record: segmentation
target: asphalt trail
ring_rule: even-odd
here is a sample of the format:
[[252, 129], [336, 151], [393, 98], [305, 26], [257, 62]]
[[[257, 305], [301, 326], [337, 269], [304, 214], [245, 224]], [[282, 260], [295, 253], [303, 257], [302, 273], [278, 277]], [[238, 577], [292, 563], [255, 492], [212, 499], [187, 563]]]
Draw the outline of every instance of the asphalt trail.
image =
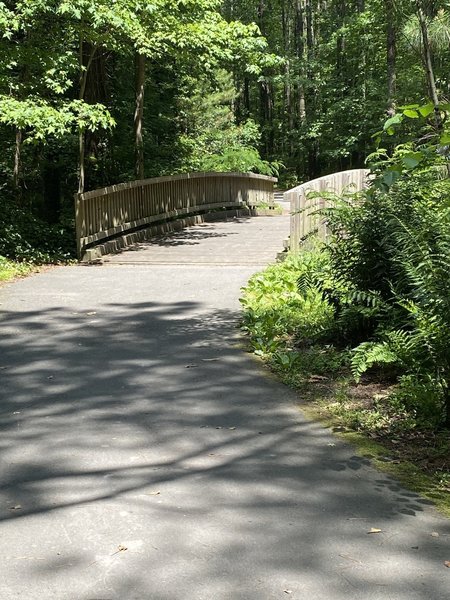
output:
[[261, 600], [289, 598], [307, 600], [449, 600], [450, 572], [443, 562], [450, 559], [450, 522], [437, 514], [428, 503], [379, 472], [321, 426], [302, 417], [294, 394], [267, 374], [243, 349], [236, 325], [239, 315], [239, 290], [253, 272], [275, 257], [288, 228], [286, 218], [260, 218], [196, 228], [119, 255], [101, 266], [59, 267], [1, 288], [0, 385], [1, 546], [0, 599], [11, 600]]

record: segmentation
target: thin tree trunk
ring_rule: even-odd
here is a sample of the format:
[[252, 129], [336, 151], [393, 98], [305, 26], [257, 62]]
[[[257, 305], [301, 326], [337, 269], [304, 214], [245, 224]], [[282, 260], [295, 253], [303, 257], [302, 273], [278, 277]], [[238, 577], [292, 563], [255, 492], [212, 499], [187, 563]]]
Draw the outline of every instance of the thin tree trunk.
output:
[[[305, 64], [307, 60], [305, 49], [306, 49], [305, 34], [307, 28], [306, 23], [306, 17], [304, 3], [305, 0], [297, 0], [296, 7], [296, 22], [295, 26], [296, 54], [301, 71], [301, 76], [304, 77], [306, 73]], [[298, 114], [300, 123], [304, 121], [306, 117], [306, 107], [305, 88], [302, 82], [297, 85], [298, 103]]]
[[[338, 36], [336, 42], [336, 72], [338, 76], [343, 82], [345, 73], [344, 74], [345, 66], [345, 38], [342, 32]], [[346, 0], [340, 0], [340, 11], [341, 25], [344, 25], [347, 9]]]
[[137, 52], [135, 57], [136, 89], [136, 101], [134, 117], [135, 147], [135, 175], [137, 179], [144, 179], [145, 175], [144, 162], [143, 123], [144, 109], [144, 100], [145, 78], [146, 65], [145, 56]]
[[[291, 15], [289, 5], [286, 7], [282, 4], [282, 31], [285, 59], [285, 78], [284, 93], [285, 99], [284, 106], [288, 124], [289, 156], [292, 156], [294, 152], [294, 141], [292, 136], [292, 132], [294, 128], [294, 109], [291, 76], [291, 54], [290, 50], [291, 30]], [[284, 143], [284, 137], [282, 137], [282, 143]]]
[[306, 117], [306, 107], [305, 96], [304, 87], [302, 84], [299, 86], [298, 93], [299, 97], [298, 104], [299, 116], [301, 121], [304, 121]]
[[21, 150], [23, 134], [22, 129], [16, 128], [15, 145], [14, 165], [13, 172], [13, 185], [16, 191], [18, 200], [21, 201], [21, 188], [20, 184], [21, 174]]
[[308, 62], [310, 66], [314, 58], [315, 52], [315, 36], [313, 18], [313, 11], [311, 3], [311, 0], [306, 0], [305, 10], [306, 16], [306, 39], [308, 54]]
[[419, 0], [417, 0], [417, 12], [419, 20], [422, 38], [423, 61], [430, 95], [432, 101], [434, 106], [435, 120], [436, 126], [438, 130], [442, 130], [442, 120], [439, 108], [439, 102], [435, 80], [430, 47], [428, 31], [428, 27], [422, 4]]
[[85, 182], [85, 133], [84, 129], [80, 128], [79, 135], [79, 160], [78, 193], [80, 194], [84, 192]]
[[394, 0], [385, 0], [385, 8], [387, 27], [387, 48], [386, 46], [387, 54], [387, 114], [392, 117], [395, 113], [396, 79], [396, 63], [397, 49], [396, 28], [394, 16]]
[[[313, 67], [316, 49], [316, 33], [314, 25], [314, 12], [312, 0], [305, 0], [304, 10], [305, 12], [306, 38], [306, 44], [307, 66], [306, 74], [309, 81], [314, 81], [315, 77], [315, 73]], [[311, 179], [315, 178], [318, 174], [318, 155], [319, 149], [317, 139], [315, 140], [310, 140], [308, 152], [308, 172]], [[315, 117], [317, 102], [318, 98], [313, 87], [308, 95], [308, 118], [312, 121]]]
[[[86, 65], [84, 63], [84, 44], [82, 39], [80, 40], [79, 55], [80, 79], [79, 99], [83, 100], [85, 95], [88, 73], [96, 51], [95, 45], [91, 48]], [[80, 128], [79, 133], [79, 178], [78, 193], [83, 193], [85, 185], [85, 154], [86, 152], [85, 147], [86, 145], [85, 132], [84, 128]]]

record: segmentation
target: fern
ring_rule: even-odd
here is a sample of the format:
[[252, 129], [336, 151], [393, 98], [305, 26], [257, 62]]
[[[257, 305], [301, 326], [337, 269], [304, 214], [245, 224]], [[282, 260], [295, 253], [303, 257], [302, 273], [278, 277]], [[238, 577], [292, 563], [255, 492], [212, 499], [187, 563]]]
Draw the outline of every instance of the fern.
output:
[[377, 291], [365, 291], [357, 289], [353, 289], [345, 293], [343, 297], [343, 302], [348, 305], [355, 304], [372, 308], [376, 308], [381, 309], [386, 307], [386, 304], [381, 297], [380, 293]]
[[306, 297], [309, 292], [313, 289], [318, 289], [318, 283], [316, 279], [315, 279], [310, 272], [306, 271], [300, 275], [297, 281], [297, 287], [298, 291], [301, 296]]
[[359, 382], [362, 374], [375, 364], [392, 364], [398, 362], [398, 355], [392, 350], [387, 342], [363, 342], [354, 350], [351, 359], [351, 368], [352, 374], [356, 381]]

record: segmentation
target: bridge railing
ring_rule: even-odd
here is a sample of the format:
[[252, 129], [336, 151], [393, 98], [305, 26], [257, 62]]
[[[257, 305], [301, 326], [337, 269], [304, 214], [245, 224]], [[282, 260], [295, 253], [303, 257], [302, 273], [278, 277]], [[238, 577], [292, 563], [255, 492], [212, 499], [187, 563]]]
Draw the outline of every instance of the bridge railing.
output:
[[142, 231], [158, 223], [166, 223], [172, 220], [222, 209], [239, 208], [261, 204], [273, 204], [273, 185], [277, 180], [272, 177], [248, 173], [193, 173], [166, 177], [161, 177], [124, 183], [75, 195], [76, 232], [78, 257], [83, 258], [88, 249], [137, 231]]
[[[320, 196], [320, 192], [329, 192], [340, 194], [346, 190], [358, 192], [366, 188], [369, 170], [365, 169], [354, 169], [327, 175], [300, 185], [284, 193], [284, 200], [290, 202], [291, 221], [290, 226], [290, 238], [289, 245], [291, 252], [298, 252], [301, 241], [316, 230], [320, 239], [326, 239], [327, 231], [325, 220], [315, 213], [320, 209], [328, 206], [327, 199]], [[310, 192], [317, 192], [313, 196], [309, 197]]]

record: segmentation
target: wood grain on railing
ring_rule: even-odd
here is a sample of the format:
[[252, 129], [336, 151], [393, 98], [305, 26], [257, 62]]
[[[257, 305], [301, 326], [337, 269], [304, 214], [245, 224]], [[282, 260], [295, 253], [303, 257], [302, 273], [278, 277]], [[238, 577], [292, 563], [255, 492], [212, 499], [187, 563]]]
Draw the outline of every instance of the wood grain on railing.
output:
[[124, 183], [75, 195], [76, 232], [78, 257], [82, 257], [85, 250], [114, 237], [168, 220], [215, 210], [253, 206], [263, 204], [273, 205], [273, 185], [277, 180], [272, 177], [249, 173], [193, 173], [166, 177], [161, 177]]
[[[284, 199], [290, 202], [291, 219], [290, 230], [290, 240], [289, 244], [291, 252], [298, 252], [302, 240], [316, 230], [321, 239], [325, 239], [327, 234], [325, 221], [317, 214], [317, 210], [328, 206], [327, 199], [320, 196], [320, 192], [328, 192], [342, 194], [345, 190], [357, 192], [366, 188], [369, 171], [365, 169], [355, 169], [324, 176], [305, 183], [285, 192]], [[319, 193], [319, 196], [307, 197], [311, 192]]]

